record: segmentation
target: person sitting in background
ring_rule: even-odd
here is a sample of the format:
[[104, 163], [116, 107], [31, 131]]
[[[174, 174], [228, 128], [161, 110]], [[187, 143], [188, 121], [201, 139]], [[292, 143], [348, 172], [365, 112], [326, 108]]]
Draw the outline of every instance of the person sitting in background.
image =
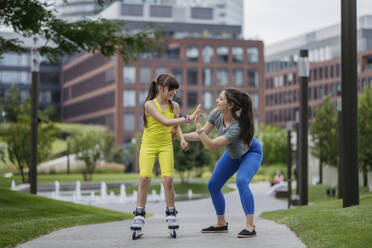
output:
[[283, 180], [283, 176], [279, 170], [277, 170], [273, 180], [271, 182], [271, 186], [274, 186], [276, 184], [282, 183], [284, 179]]

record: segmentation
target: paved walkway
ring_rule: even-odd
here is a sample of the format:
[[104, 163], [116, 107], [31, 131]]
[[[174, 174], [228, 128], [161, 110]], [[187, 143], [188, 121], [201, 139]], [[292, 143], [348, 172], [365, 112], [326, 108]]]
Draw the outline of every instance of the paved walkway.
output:
[[[225, 248], [232, 247], [236, 248], [243, 247], [277, 247], [279, 243], [281, 247], [290, 247], [297, 248], [306, 246], [284, 225], [280, 225], [270, 221], [258, 217], [261, 212], [279, 209], [285, 209], [287, 206], [287, 202], [278, 200], [265, 194], [269, 189], [268, 183], [258, 183], [250, 186], [255, 196], [256, 216], [255, 221], [257, 236], [252, 238], [244, 239], [240, 239], [236, 238], [237, 233], [244, 227], [245, 219], [242, 209], [238, 192], [236, 191], [225, 195], [226, 203], [226, 217], [229, 224], [229, 232], [220, 234], [204, 234], [200, 233], [200, 229], [216, 223], [216, 219], [213, 207], [210, 198], [200, 200], [177, 202], [176, 206], [179, 212], [178, 217], [180, 225], [179, 238], [173, 240], [169, 238], [164, 216], [164, 203], [149, 203], [146, 208], [148, 212], [154, 213], [154, 217], [147, 218], [144, 230], [144, 238], [135, 241], [131, 240], [129, 228], [131, 220], [101, 224], [81, 226], [60, 230], [23, 244], [17, 247], [24, 248], [33, 247], [37, 248], [62, 247], [76, 248], [97, 247], [139, 247], [143, 248], [150, 247], [152, 248], [157, 247], [221, 247]], [[101, 205], [101, 207], [130, 212], [135, 208], [133, 204], [112, 204], [108, 205]]]

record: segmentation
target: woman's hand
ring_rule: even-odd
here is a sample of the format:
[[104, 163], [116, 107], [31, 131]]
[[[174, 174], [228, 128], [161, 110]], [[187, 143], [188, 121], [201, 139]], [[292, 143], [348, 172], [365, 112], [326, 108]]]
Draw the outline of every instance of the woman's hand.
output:
[[202, 113], [198, 112], [195, 117], [194, 120], [195, 125], [196, 129], [200, 129], [201, 127], [200, 120], [201, 114]]
[[199, 104], [193, 113], [190, 117], [190, 119], [194, 121], [195, 118], [198, 113], [200, 113], [201, 105], [202, 104]]
[[184, 140], [183, 140], [180, 142], [181, 148], [183, 151], [187, 151], [188, 150], [190, 146], [188, 142]]

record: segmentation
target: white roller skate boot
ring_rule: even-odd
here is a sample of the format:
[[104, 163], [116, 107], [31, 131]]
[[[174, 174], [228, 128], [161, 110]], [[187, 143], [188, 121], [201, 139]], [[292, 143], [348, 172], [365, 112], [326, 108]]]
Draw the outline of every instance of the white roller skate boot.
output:
[[171, 238], [175, 238], [177, 237], [177, 233], [179, 229], [179, 226], [177, 222], [176, 215], [178, 213], [175, 208], [167, 208], [165, 214], [166, 212], [166, 221], [168, 225], [168, 227], [169, 233]]
[[133, 222], [130, 227], [132, 239], [135, 240], [140, 238], [143, 236], [142, 229], [145, 223], [145, 209], [143, 208], [136, 208], [136, 209], [133, 213], [135, 216]]

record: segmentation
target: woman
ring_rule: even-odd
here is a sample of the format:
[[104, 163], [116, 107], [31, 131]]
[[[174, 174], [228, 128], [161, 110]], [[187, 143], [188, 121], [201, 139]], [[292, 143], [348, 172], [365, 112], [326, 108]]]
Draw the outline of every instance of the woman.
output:
[[[221, 189], [226, 182], [237, 172], [236, 182], [239, 192], [241, 201], [246, 218], [246, 223], [244, 228], [238, 235], [239, 238], [252, 237], [256, 235], [253, 217], [254, 213], [254, 200], [253, 195], [249, 187], [249, 183], [258, 170], [262, 160], [263, 155], [261, 146], [258, 140], [254, 136], [254, 129], [252, 105], [250, 97], [244, 92], [234, 89], [224, 89], [216, 100], [216, 108], [208, 115], [208, 120], [202, 128], [200, 122], [200, 113], [196, 114], [195, 121], [196, 132], [184, 134], [184, 138], [188, 141], [201, 141], [206, 149], [215, 149], [225, 145], [226, 150], [217, 163], [210, 179], [208, 183], [208, 187], [217, 216], [217, 222], [215, 225], [202, 229], [202, 233], [215, 232], [228, 232], [228, 224], [225, 219], [225, 201]], [[212, 139], [207, 135], [215, 126], [218, 130], [218, 137]]]

